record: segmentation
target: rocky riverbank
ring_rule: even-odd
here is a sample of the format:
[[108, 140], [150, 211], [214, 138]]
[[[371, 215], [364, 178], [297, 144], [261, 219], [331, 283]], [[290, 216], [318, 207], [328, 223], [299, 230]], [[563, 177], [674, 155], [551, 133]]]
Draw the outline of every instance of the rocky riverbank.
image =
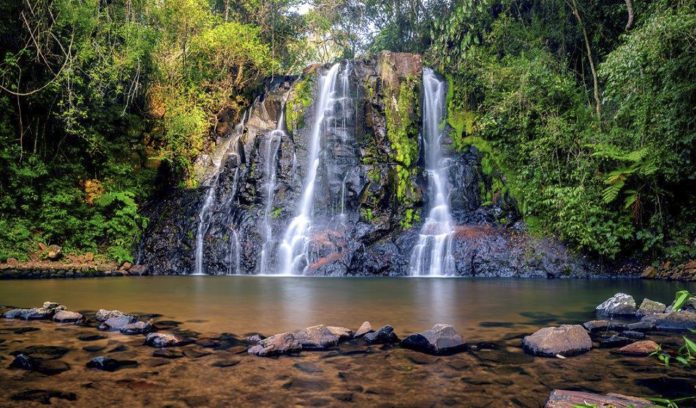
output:
[[[53, 301], [30, 309], [2, 308], [4, 318], [0, 323], [0, 378], [9, 391], [2, 395], [3, 405], [18, 406], [29, 401], [41, 403], [72, 401], [81, 406], [96, 404], [138, 404], [186, 406], [250, 405], [259, 403], [337, 406], [351, 403], [401, 405], [531, 406], [568, 407], [578, 398], [635, 405], [640, 400], [608, 393], [650, 396], [684, 397], [693, 393], [693, 382], [688, 370], [675, 366], [668, 370], [653, 357], [647, 357], [660, 343], [667, 351], [680, 342], [679, 332], [653, 325], [634, 326], [644, 321], [646, 310], [662, 313], [653, 307], [635, 307], [629, 320], [615, 320], [618, 312], [627, 318], [631, 303], [627, 295], [617, 295], [598, 307], [598, 320], [579, 325], [542, 328], [534, 334], [508, 329], [491, 341], [468, 342], [451, 325], [439, 324], [419, 333], [400, 333], [388, 324], [373, 328], [367, 321], [356, 330], [336, 326], [320, 325], [266, 337], [257, 333], [197, 333], [161, 315], [139, 315], [110, 310], [74, 312]], [[671, 311], [693, 323], [687, 327], [696, 327], [696, 313], [690, 310]], [[577, 393], [560, 391], [569, 388], [593, 392]]]

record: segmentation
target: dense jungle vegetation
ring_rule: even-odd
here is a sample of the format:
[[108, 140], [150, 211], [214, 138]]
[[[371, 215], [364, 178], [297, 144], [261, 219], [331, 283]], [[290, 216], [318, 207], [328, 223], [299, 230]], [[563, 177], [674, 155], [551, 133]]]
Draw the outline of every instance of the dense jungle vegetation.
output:
[[195, 187], [193, 164], [241, 115], [268, 77], [300, 73], [306, 64], [364, 55], [386, 50], [422, 53], [426, 63], [446, 75], [449, 84], [448, 113], [456, 148], [477, 147], [483, 156], [487, 201], [504, 205], [514, 202], [533, 233], [556, 235], [574, 247], [610, 259], [624, 256], [681, 261], [696, 255], [696, 2], [692, 0], [543, 0], [181, 0], [0, 0], [0, 262], [12, 257], [23, 260], [41, 244], [60, 244], [68, 253], [93, 252], [106, 259], [132, 261], [133, 249], [148, 220], [139, 212], [143, 205], [171, 186]]

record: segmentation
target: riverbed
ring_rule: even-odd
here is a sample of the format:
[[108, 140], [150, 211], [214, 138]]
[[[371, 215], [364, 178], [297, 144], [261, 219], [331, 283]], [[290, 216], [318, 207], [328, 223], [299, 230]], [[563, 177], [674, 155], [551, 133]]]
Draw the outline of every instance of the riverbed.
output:
[[[88, 312], [103, 308], [149, 315], [163, 327], [206, 338], [242, 339], [250, 333], [272, 334], [322, 323], [356, 329], [366, 319], [375, 327], [390, 323], [401, 338], [439, 323], [451, 323], [465, 338], [470, 350], [453, 356], [431, 356], [396, 347], [364, 346], [349, 343], [327, 352], [303, 352], [295, 357], [263, 358], [246, 355], [246, 347], [236, 340], [223, 347], [205, 347], [205, 342], [176, 348], [171, 356], [154, 356], [153, 349], [143, 345], [143, 337], [100, 332], [93, 328], [39, 321], [0, 321], [0, 382], [6, 391], [0, 398], [0, 405], [27, 406], [27, 396], [46, 396], [54, 405], [199, 406], [345, 406], [541, 406], [554, 388], [630, 394], [640, 396], [680, 396], [693, 391], [694, 379], [687, 370], [663, 368], [655, 358], [618, 356], [609, 349], [596, 348], [583, 355], [562, 360], [528, 356], [521, 350], [521, 338], [544, 326], [589, 321], [597, 304], [619, 291], [632, 294], [639, 303], [645, 296], [669, 304], [677, 289], [696, 289], [696, 285], [659, 281], [625, 280], [486, 280], [464, 279], [377, 279], [256, 277], [207, 277], [203, 276], [62, 280], [11, 281], [0, 282], [0, 304], [27, 307], [51, 300], [67, 305], [70, 310]], [[70, 365], [70, 370], [50, 376], [28, 371], [7, 369], [13, 353], [32, 345], [65, 346], [68, 351], [59, 359]], [[138, 366], [109, 373], [84, 367], [97, 354], [138, 362]], [[664, 345], [677, 344], [678, 335], [656, 334], [648, 336]], [[100, 334], [103, 338], [83, 340], [89, 334]]]

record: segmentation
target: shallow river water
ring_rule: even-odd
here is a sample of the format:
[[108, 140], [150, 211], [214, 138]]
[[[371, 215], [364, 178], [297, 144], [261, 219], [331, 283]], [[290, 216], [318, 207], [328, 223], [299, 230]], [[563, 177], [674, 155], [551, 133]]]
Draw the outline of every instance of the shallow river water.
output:
[[[583, 355], [562, 360], [528, 356], [521, 350], [521, 338], [539, 328], [562, 323], [575, 323], [592, 319], [595, 305], [619, 291], [632, 294], [639, 303], [646, 296], [669, 304], [678, 288], [696, 289], [694, 285], [635, 280], [524, 280], [207, 277], [154, 277], [68, 280], [0, 281], [0, 304], [27, 307], [51, 300], [66, 304], [70, 310], [87, 311], [105, 308], [153, 315], [164, 327], [214, 338], [224, 331], [240, 339], [255, 331], [266, 335], [322, 323], [356, 329], [364, 319], [376, 326], [391, 324], [400, 337], [441, 322], [454, 325], [470, 346], [469, 351], [452, 356], [435, 357], [399, 348], [346, 344], [328, 352], [304, 352], [295, 357], [263, 358], [248, 356], [244, 345], [233, 340], [224, 347], [211, 348], [202, 343], [175, 348], [169, 356], [154, 355], [141, 336], [126, 336], [116, 333], [99, 333], [95, 328], [42, 322], [0, 321], [0, 383], [5, 391], [0, 396], [0, 406], [39, 406], [46, 400], [57, 406], [471, 406], [542, 406], [553, 388], [649, 396], [667, 395], [673, 397], [693, 394], [696, 381], [690, 372], [677, 368], [666, 370], [654, 358], [619, 356], [610, 349], [596, 348]], [[55, 358], [70, 365], [70, 370], [52, 376], [8, 368], [14, 353], [35, 345], [67, 347], [65, 354]], [[85, 368], [85, 364], [98, 354], [138, 362], [138, 366], [111, 373]], [[667, 347], [677, 345], [679, 336], [653, 333], [648, 336]], [[99, 334], [103, 337], [86, 340], [89, 334]]]

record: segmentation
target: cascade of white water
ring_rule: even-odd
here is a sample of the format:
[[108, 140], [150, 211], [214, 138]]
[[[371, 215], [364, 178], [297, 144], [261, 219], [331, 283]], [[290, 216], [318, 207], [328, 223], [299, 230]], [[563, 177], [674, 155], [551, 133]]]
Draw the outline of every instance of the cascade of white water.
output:
[[410, 275], [415, 276], [445, 276], [454, 274], [454, 261], [451, 250], [454, 227], [449, 207], [449, 194], [447, 180], [447, 159], [442, 156], [441, 145], [441, 139], [443, 135], [441, 124], [445, 118], [445, 83], [437, 78], [431, 69], [425, 68], [423, 72], [423, 81], [424, 95], [422, 139], [425, 153], [425, 168], [428, 178], [428, 200], [430, 208], [428, 216], [420, 232], [419, 239], [412, 252], [410, 263]]
[[282, 275], [292, 275], [303, 271], [298, 269], [300, 265], [307, 263], [307, 247], [309, 239], [308, 234], [312, 221], [312, 211], [315, 186], [320, 160], [321, 137], [323, 132], [325, 118], [332, 113], [336, 99], [336, 79], [341, 63], [336, 63], [323, 75], [319, 78], [318, 99], [315, 106], [314, 121], [311, 128], [310, 142], [307, 165], [307, 171], [303, 186], [303, 190], [296, 215], [291, 221], [285, 233], [279, 248], [279, 257], [278, 272]]
[[266, 135], [265, 157], [266, 161], [264, 170], [265, 184], [265, 204], [262, 230], [264, 235], [264, 243], [262, 247], [259, 274], [264, 275], [268, 273], [268, 256], [273, 242], [273, 238], [271, 222], [271, 217], [273, 206], [274, 193], [276, 186], [276, 180], [277, 160], [278, 152], [282, 139], [286, 135], [284, 128], [285, 102], [281, 107], [281, 113], [277, 124], [276, 129]]
[[237, 154], [237, 143], [243, 131], [246, 118], [246, 113], [245, 113], [240, 124], [237, 125], [233, 134], [225, 140], [212, 157], [213, 169], [212, 175], [209, 180], [209, 185], [200, 211], [198, 215], [198, 221], [196, 236], [194, 275], [204, 275], [203, 264], [204, 241], [204, 236], [208, 229], [210, 224], [210, 210], [214, 200], [219, 181], [222, 164], [227, 156]]

